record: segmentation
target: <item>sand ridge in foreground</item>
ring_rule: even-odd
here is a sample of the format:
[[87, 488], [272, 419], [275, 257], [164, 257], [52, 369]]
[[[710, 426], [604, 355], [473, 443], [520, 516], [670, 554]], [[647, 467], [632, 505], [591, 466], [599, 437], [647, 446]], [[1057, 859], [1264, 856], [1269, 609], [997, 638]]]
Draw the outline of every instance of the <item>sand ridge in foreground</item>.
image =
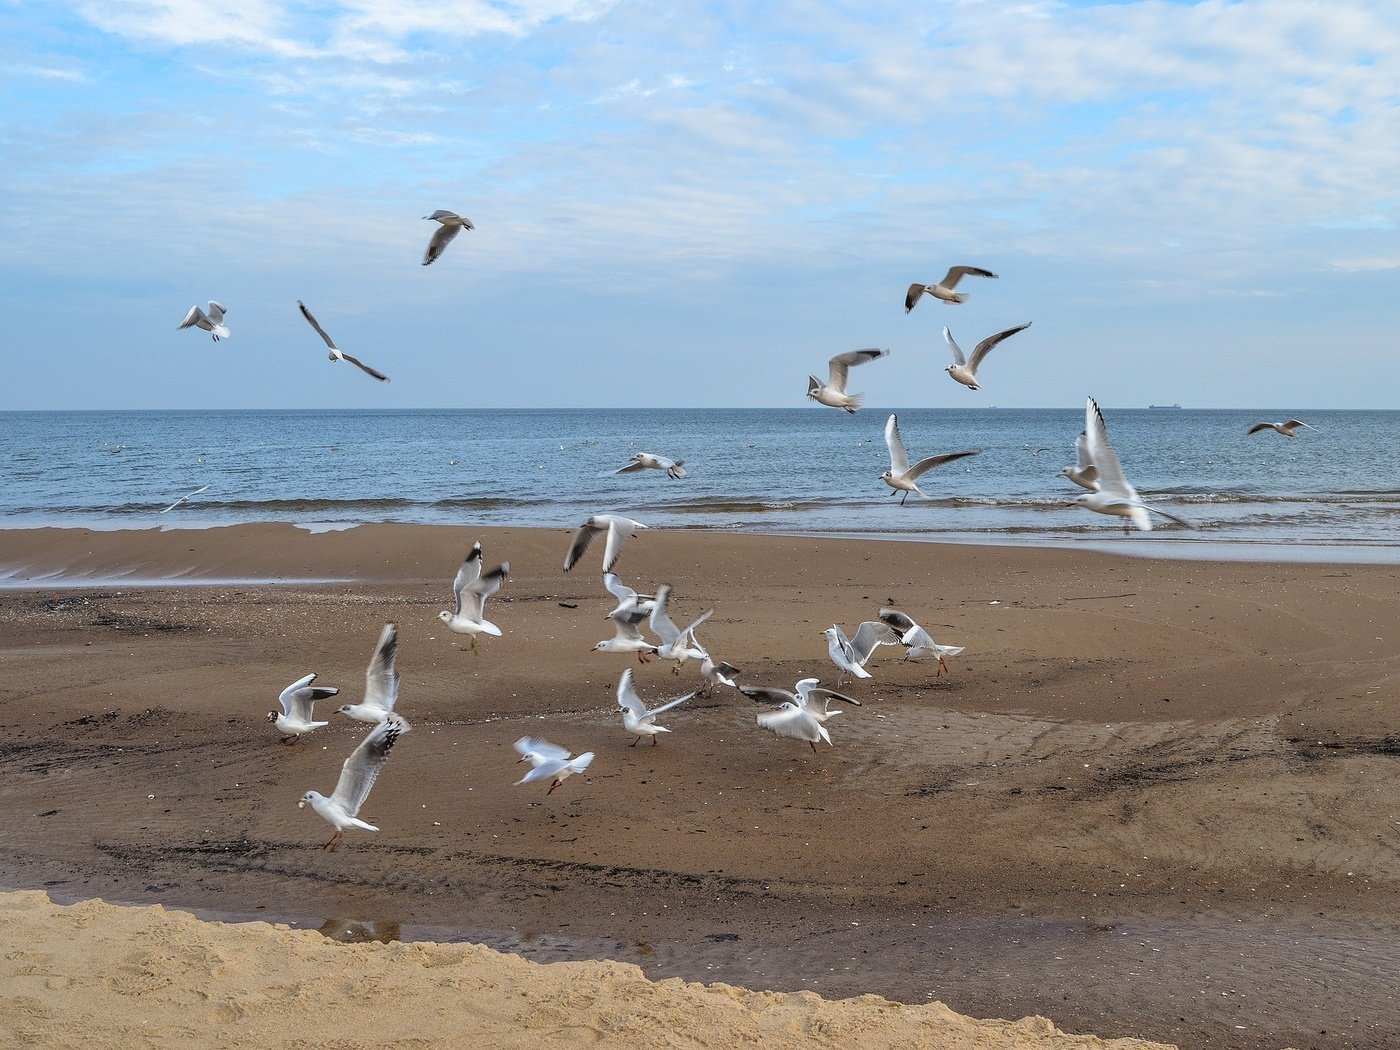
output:
[[70, 906], [55, 905], [40, 890], [0, 894], [0, 939], [8, 948], [0, 964], [0, 1042], [29, 1046], [351, 1046], [414, 1047], [426, 1045], [680, 1047], [924, 1047], [957, 1050], [1056, 1050], [1060, 1048], [1165, 1050], [1167, 1043], [1066, 1034], [1040, 1016], [1013, 1021], [967, 1019], [938, 1002], [910, 1007], [872, 995], [831, 1002], [811, 992], [773, 993], [670, 979], [652, 982], [636, 966], [606, 961], [539, 964], [479, 945], [424, 942], [337, 944], [314, 932], [258, 922], [225, 925], [161, 907], [118, 907], [96, 899]]

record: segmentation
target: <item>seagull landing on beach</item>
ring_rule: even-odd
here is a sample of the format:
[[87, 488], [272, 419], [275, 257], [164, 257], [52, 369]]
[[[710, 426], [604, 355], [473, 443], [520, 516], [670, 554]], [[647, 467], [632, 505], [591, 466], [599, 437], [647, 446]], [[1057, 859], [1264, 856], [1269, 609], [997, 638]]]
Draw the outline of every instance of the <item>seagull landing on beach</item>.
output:
[[638, 531], [648, 528], [644, 523], [616, 515], [593, 515], [580, 526], [568, 551], [564, 563], [564, 572], [572, 569], [598, 534], [607, 533], [603, 564], [604, 572], [611, 572], [619, 556], [623, 543]]
[[780, 689], [766, 687], [738, 686], [739, 692], [758, 702], [778, 705], [774, 711], [760, 713], [756, 719], [756, 724], [780, 736], [804, 740], [816, 751], [816, 741], [823, 740], [831, 746], [832, 742], [824, 723], [840, 712], [829, 710], [830, 701], [838, 701], [861, 707], [860, 701], [845, 695], [819, 687], [819, 679], [810, 678], [798, 681], [795, 693]]
[[949, 305], [960, 304], [966, 301], [968, 294], [953, 291], [964, 276], [975, 276], [996, 279], [998, 275], [987, 270], [969, 266], [952, 266], [941, 281], [935, 284], [913, 283], [908, 288], [905, 301], [906, 313], [910, 312], [925, 293]]
[[454, 612], [440, 611], [438, 617], [452, 632], [471, 636], [470, 648], [476, 650], [478, 634], [485, 634], [498, 637], [502, 634], [498, 627], [484, 618], [484, 605], [486, 600], [500, 589], [510, 570], [509, 562], [504, 562], [489, 572], [483, 574], [481, 545], [477, 541], [456, 574], [453, 585], [455, 608]]
[[935, 677], [948, 673], [945, 657], [959, 655], [966, 647], [937, 644], [924, 629], [903, 612], [889, 608], [882, 608], [878, 614], [881, 619], [898, 633], [900, 643], [906, 647], [905, 660], [915, 662], [935, 658], [939, 667]]
[[654, 747], [657, 743], [657, 735], [672, 731], [654, 723], [657, 716], [676, 707], [695, 696], [694, 692], [666, 702], [653, 709], [647, 709], [637, 692], [634, 685], [632, 671], [628, 667], [620, 678], [617, 691], [617, 698], [622, 714], [624, 728], [628, 733], [635, 734], [636, 738], [628, 747], [634, 747], [646, 736], [652, 736]]
[[194, 327], [210, 332], [214, 341], [230, 338], [230, 331], [223, 321], [226, 311], [223, 305], [215, 301], [208, 301], [208, 310], [207, 314], [197, 306], [192, 306], [176, 330]]
[[843, 683], [846, 673], [858, 679], [873, 677], [864, 668], [874, 650], [881, 644], [898, 644], [900, 638], [891, 627], [880, 621], [865, 621], [859, 625], [854, 639], [849, 639], [837, 624], [821, 632], [828, 640], [828, 656], [843, 674], [837, 684]]
[[517, 785], [551, 779], [552, 783], [546, 794], [551, 794], [568, 777], [587, 769], [594, 757], [593, 752], [586, 752], [572, 759], [569, 751], [540, 738], [526, 736], [517, 740], [513, 746], [521, 756], [519, 762], [529, 761], [533, 768], [515, 784]]
[[670, 618], [667, 612], [671, 585], [661, 585], [657, 590], [649, 622], [652, 631], [662, 642], [655, 654], [662, 659], [674, 661], [672, 673], [678, 673], [681, 665], [688, 659], [702, 659], [705, 654], [695, 643], [693, 632], [713, 614], [713, 608], [705, 611], [686, 628], [682, 631]]
[[1098, 490], [1098, 470], [1089, 458], [1087, 446], [1087, 432], [1081, 432], [1076, 443], [1077, 461], [1075, 466], [1062, 468], [1059, 472], [1075, 484], [1092, 492]]
[[639, 608], [625, 609], [620, 608], [610, 613], [608, 619], [613, 623], [615, 631], [613, 638], [598, 642], [592, 649], [596, 652], [623, 653], [637, 653], [638, 663], [646, 663], [646, 654], [656, 654], [659, 647], [645, 639], [641, 634], [639, 625], [647, 618], [648, 614]]
[[716, 685], [723, 685], [737, 689], [737, 679], [742, 673], [741, 669], [723, 661], [715, 661], [706, 648], [699, 641], [693, 627], [690, 631], [691, 642], [701, 654], [700, 672], [706, 683], [702, 690], [703, 695], [707, 696], [712, 693]]
[[1129, 523], [1144, 531], [1150, 531], [1152, 527], [1149, 512], [1158, 514], [1186, 527], [1191, 527], [1190, 523], [1170, 513], [1144, 503], [1133, 486], [1125, 478], [1118, 456], [1109, 440], [1102, 413], [1093, 398], [1089, 397], [1086, 403], [1086, 446], [1089, 459], [1098, 472], [1098, 489], [1075, 497], [1074, 503], [1094, 512], [1125, 518], [1124, 531], [1129, 532]]
[[945, 369], [952, 379], [972, 390], [980, 389], [976, 376], [977, 369], [988, 353], [1002, 341], [1030, 327], [1031, 321], [1027, 323], [1004, 330], [988, 337], [977, 343], [970, 357], [965, 357], [947, 325], [943, 327], [943, 335], [952, 353], [954, 362]]
[[209, 483], [180, 497], [171, 504], [158, 513], [164, 514], [190, 499], [190, 498], [203, 492], [210, 488]]
[[323, 849], [334, 851], [342, 839], [346, 829], [352, 827], [378, 832], [379, 828], [358, 818], [358, 813], [383, 767], [395, 742], [410, 727], [401, 718], [391, 716], [373, 729], [345, 761], [335, 790], [329, 798], [313, 790], [307, 792], [298, 803], [299, 809], [309, 803], [316, 813], [336, 828], [335, 833]]
[[304, 317], [323, 340], [330, 351], [328, 356], [331, 361], [345, 361], [355, 366], [378, 381], [389, 382], [389, 377], [354, 357], [340, 350], [306, 307], [299, 299], [297, 304]]
[[366, 687], [363, 701], [356, 705], [344, 704], [338, 709], [339, 713], [355, 720], [376, 725], [391, 718], [398, 697], [399, 679], [395, 666], [397, 647], [397, 631], [395, 623], [388, 623], [383, 629], [366, 672]]
[[890, 454], [891, 468], [880, 476], [881, 480], [891, 487], [890, 495], [897, 491], [903, 491], [901, 506], [905, 503], [910, 491], [927, 498], [917, 485], [917, 480], [926, 472], [943, 464], [978, 454], [976, 449], [927, 457], [910, 466], [907, 451], [900, 433], [896, 415], [891, 413], [885, 428], [885, 440]]
[[280, 744], [296, 744], [300, 735], [330, 724], [326, 721], [313, 721], [313, 706], [317, 701], [338, 695], [339, 689], [331, 687], [316, 687], [311, 684], [317, 677], [316, 673], [311, 673], [291, 684], [280, 693], [279, 700], [282, 710], [269, 712], [266, 720], [275, 723], [277, 729], [283, 734]]
[[836, 355], [829, 360], [829, 379], [824, 385], [817, 376], [809, 374], [809, 388], [806, 396], [823, 405], [844, 410], [851, 414], [861, 407], [863, 394], [848, 394], [846, 390], [849, 368], [889, 355], [888, 349], [868, 348]]
[[471, 230], [475, 228], [470, 220], [450, 211], [439, 209], [423, 219], [438, 221], [441, 225], [432, 237], [423, 257], [422, 266], [429, 266], [442, 254], [446, 247], [463, 229]]
[[663, 470], [672, 479], [682, 478], [687, 474], [682, 465], [686, 462], [682, 459], [672, 460], [665, 457], [643, 452], [635, 453], [631, 462], [613, 472], [614, 474], [637, 473], [647, 470]]
[[1258, 422], [1249, 429], [1247, 436], [1263, 430], [1270, 429], [1281, 435], [1292, 438], [1297, 436], [1298, 428], [1317, 429], [1300, 420], [1290, 419], [1283, 423], [1265, 422]]

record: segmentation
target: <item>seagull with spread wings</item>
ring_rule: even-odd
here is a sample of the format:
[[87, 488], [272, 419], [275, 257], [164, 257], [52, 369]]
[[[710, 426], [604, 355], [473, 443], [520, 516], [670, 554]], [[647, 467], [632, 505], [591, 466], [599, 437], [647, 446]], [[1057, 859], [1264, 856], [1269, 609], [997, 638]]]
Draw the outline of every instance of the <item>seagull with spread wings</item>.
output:
[[798, 681], [795, 692], [769, 687], [738, 686], [739, 692], [758, 702], [778, 705], [774, 710], [760, 713], [756, 719], [758, 725], [780, 736], [804, 740], [816, 751], [816, 742], [821, 739], [831, 745], [832, 741], [824, 723], [839, 714], [839, 710], [830, 710], [830, 702], [837, 701], [860, 707], [860, 701], [840, 693], [819, 687], [820, 679], [810, 678]]
[[1107, 515], [1125, 518], [1124, 530], [1129, 532], [1129, 523], [1144, 531], [1151, 531], [1152, 523], [1148, 512], [1158, 514], [1186, 527], [1190, 527], [1190, 523], [1157, 507], [1144, 503], [1133, 486], [1127, 481], [1115, 449], [1109, 440], [1103, 415], [1093, 397], [1088, 397], [1086, 405], [1086, 448], [1089, 459], [1098, 472], [1098, 490], [1081, 494], [1073, 501], [1088, 510]]
[[1297, 436], [1298, 428], [1317, 429], [1302, 421], [1295, 419], [1290, 419], [1282, 423], [1266, 422], [1255, 423], [1246, 434], [1251, 435], [1263, 430], [1272, 430], [1281, 435], [1292, 438]]
[[389, 622], [383, 629], [366, 671], [366, 686], [363, 702], [355, 705], [346, 704], [337, 709], [339, 713], [355, 720], [376, 725], [393, 715], [398, 696], [399, 677], [395, 667], [397, 648], [397, 629], [395, 624]]
[[435, 220], [441, 224], [432, 237], [422, 260], [422, 266], [428, 266], [439, 258], [447, 246], [463, 229], [470, 230], [475, 229], [470, 220], [451, 211], [438, 209], [430, 215], [422, 217], [426, 220]]
[[594, 759], [593, 752], [586, 752], [576, 757], [571, 757], [571, 752], [542, 738], [525, 736], [517, 740], [513, 746], [521, 757], [518, 762], [530, 762], [533, 768], [519, 780], [516, 785], [551, 779], [552, 783], [546, 794], [550, 794], [570, 776], [585, 771]]
[[282, 711], [269, 711], [266, 721], [275, 723], [277, 729], [283, 734], [280, 744], [295, 744], [303, 734], [328, 725], [328, 721], [313, 721], [313, 706], [317, 701], [338, 695], [339, 689], [332, 687], [317, 687], [312, 684], [317, 676], [314, 672], [292, 683], [279, 694], [279, 701]]
[[907, 501], [908, 494], [913, 492], [927, 498], [917, 485], [918, 479], [928, 471], [943, 464], [978, 454], [978, 450], [968, 450], [926, 457], [911, 466], [895, 414], [891, 414], [885, 428], [885, 440], [889, 451], [891, 463], [890, 469], [880, 476], [881, 480], [891, 487], [890, 495], [903, 490], [902, 505]]
[[339, 349], [301, 300], [298, 300], [298, 306], [302, 314], [312, 327], [321, 337], [329, 349], [328, 358], [333, 361], [343, 360], [355, 366], [378, 381], [389, 382], [389, 377], [363, 362]]
[[878, 617], [898, 633], [900, 642], [906, 649], [906, 661], [917, 662], [931, 658], [937, 660], [939, 667], [936, 678], [948, 671], [946, 657], [959, 655], [966, 647], [940, 645], [934, 641], [927, 631], [905, 614], [892, 608], [881, 608]]
[[644, 452], [633, 454], [632, 461], [612, 473], [617, 474], [624, 474], [637, 473], [648, 470], [661, 470], [666, 472], [667, 476], [673, 479], [679, 479], [686, 475], [684, 468], [684, 459], [673, 460], [666, 457]]
[[817, 376], [809, 374], [809, 388], [806, 396], [823, 405], [844, 410], [853, 414], [861, 405], [864, 394], [848, 394], [846, 390], [849, 368], [889, 355], [888, 349], [868, 348], [836, 355], [829, 360], [829, 376], [825, 385]]
[[649, 622], [652, 631], [662, 642], [655, 653], [662, 659], [674, 661], [672, 673], [678, 673], [680, 666], [688, 659], [702, 659], [705, 654], [694, 641], [694, 630], [708, 619], [714, 612], [713, 608], [707, 610], [682, 631], [672, 620], [668, 612], [670, 585], [664, 584], [657, 589]]
[[564, 572], [570, 571], [597, 536], [605, 533], [607, 537], [603, 562], [604, 573], [611, 572], [619, 556], [623, 543], [638, 531], [648, 528], [645, 524], [617, 515], [591, 515], [578, 529], [564, 561]]
[[996, 279], [998, 275], [987, 270], [970, 266], [958, 265], [950, 268], [943, 279], [935, 284], [912, 283], [907, 289], [905, 303], [906, 313], [910, 312], [925, 293], [949, 305], [964, 303], [968, 297], [966, 293], [958, 293], [953, 291], [964, 276], [973, 276]]
[[858, 679], [873, 677], [864, 667], [875, 650], [881, 644], [898, 644], [899, 637], [888, 624], [877, 621], [865, 621], [859, 625], [854, 639], [849, 638], [839, 626], [835, 624], [821, 633], [828, 639], [828, 656], [842, 673], [838, 683], [842, 682], [847, 673]]
[[1001, 342], [1031, 326], [1031, 321], [999, 332], [985, 338], [976, 344], [971, 355], [966, 357], [947, 326], [942, 327], [944, 338], [952, 353], [954, 363], [945, 369], [952, 379], [972, 390], [980, 389], [976, 376], [977, 369], [988, 353]]
[[637, 692], [634, 684], [632, 671], [628, 667], [619, 680], [617, 692], [618, 703], [622, 713], [623, 725], [628, 733], [635, 734], [636, 738], [628, 747], [634, 747], [646, 736], [651, 736], [655, 747], [659, 734], [672, 731], [655, 723], [655, 719], [660, 715], [676, 707], [695, 696], [694, 691], [661, 704], [655, 708], [648, 709]]
[[1075, 484], [1092, 492], [1098, 490], [1098, 471], [1088, 456], [1087, 431], [1080, 434], [1076, 442], [1077, 461], [1075, 466], [1062, 468], [1059, 472]]
[[486, 600], [500, 589], [510, 571], [510, 562], [504, 562], [488, 572], [483, 573], [481, 544], [476, 542], [459, 569], [454, 580], [453, 589], [456, 604], [453, 612], [439, 611], [438, 618], [453, 632], [471, 636], [471, 649], [476, 649], [478, 635], [501, 636], [500, 628], [484, 618], [484, 605]]
[[208, 314], [196, 305], [191, 307], [180, 324], [177, 326], [177, 330], [194, 327], [210, 332], [214, 341], [230, 338], [230, 331], [223, 321], [226, 311], [223, 305], [215, 301], [208, 301]]
[[299, 808], [309, 804], [317, 814], [335, 827], [335, 833], [323, 848], [333, 852], [343, 838], [345, 830], [352, 827], [378, 832], [379, 828], [360, 819], [358, 814], [381, 771], [396, 741], [410, 727], [402, 719], [391, 715], [370, 731], [344, 763], [336, 788], [329, 798], [313, 790], [307, 792], [298, 803]]
[[648, 612], [638, 608], [623, 609], [619, 608], [610, 613], [608, 618], [614, 625], [614, 636], [594, 644], [593, 651], [615, 653], [637, 653], [638, 663], [647, 663], [646, 654], [657, 654], [659, 646], [645, 639], [641, 633], [639, 625], [647, 618]]

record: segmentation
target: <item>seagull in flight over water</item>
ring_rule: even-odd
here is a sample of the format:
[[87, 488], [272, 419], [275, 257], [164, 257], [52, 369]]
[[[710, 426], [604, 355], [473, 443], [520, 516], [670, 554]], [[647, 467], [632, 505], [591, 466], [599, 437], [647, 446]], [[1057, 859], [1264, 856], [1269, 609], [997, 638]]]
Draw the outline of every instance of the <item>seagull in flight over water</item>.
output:
[[829, 379], [824, 385], [817, 376], [809, 374], [809, 387], [807, 396], [820, 404], [854, 413], [861, 405], [864, 394], [847, 394], [846, 389], [849, 368], [889, 355], [888, 349], [868, 348], [836, 355], [829, 360]]
[[643, 452], [638, 452], [632, 457], [632, 461], [613, 472], [614, 474], [635, 473], [650, 469], [663, 470], [672, 479], [683, 478], [686, 474], [683, 459], [672, 460], [666, 457]]
[[358, 818], [358, 814], [399, 736], [409, 730], [408, 723], [392, 715], [369, 732], [344, 763], [336, 788], [329, 798], [313, 790], [307, 792], [297, 804], [300, 809], [309, 803], [316, 813], [335, 827], [335, 833], [323, 848], [333, 852], [342, 840], [345, 829], [352, 827], [373, 831], [380, 829]]
[[475, 228], [470, 220], [451, 211], [439, 209], [422, 219], [438, 221], [441, 225], [434, 233], [426, 250], [422, 262], [422, 266], [428, 266], [439, 258], [447, 246], [463, 229], [471, 230]]
[[1085, 435], [1088, 457], [1098, 472], [1098, 488], [1075, 497], [1075, 503], [1097, 513], [1125, 518], [1124, 531], [1129, 531], [1128, 521], [1142, 531], [1150, 531], [1152, 527], [1149, 512], [1158, 514], [1186, 527], [1191, 527], [1189, 522], [1161, 509], [1144, 503], [1133, 486], [1126, 479], [1116, 452], [1109, 440], [1102, 413], [1093, 398], [1089, 397], [1086, 403], [1086, 420]]
[[906, 313], [910, 312], [925, 293], [949, 305], [960, 304], [966, 301], [967, 294], [953, 291], [963, 276], [973, 276], [996, 279], [998, 275], [987, 270], [975, 267], [958, 265], [951, 267], [941, 281], [935, 284], [912, 283], [908, 288], [905, 301]]
[[230, 338], [230, 331], [223, 321], [226, 311], [223, 305], [215, 301], [208, 301], [208, 314], [196, 305], [191, 307], [180, 324], [176, 327], [178, 331], [193, 326], [210, 332], [214, 341]]
[[953, 355], [954, 363], [945, 369], [952, 379], [972, 390], [980, 389], [976, 376], [977, 369], [988, 353], [1002, 341], [1030, 327], [1031, 321], [991, 335], [977, 343], [970, 357], [966, 357], [947, 326], [943, 326], [943, 335]]
[[902, 506], [911, 491], [928, 498], [917, 486], [917, 480], [926, 472], [945, 463], [979, 454], [975, 449], [927, 457], [910, 466], [907, 451], [902, 439], [895, 414], [891, 414], [885, 427], [885, 438], [890, 454], [891, 468], [879, 477], [891, 488], [890, 496], [897, 491], [903, 491]]
[[1265, 422], [1259, 422], [1253, 425], [1246, 434], [1251, 435], [1262, 430], [1271, 429], [1281, 435], [1292, 438], [1297, 436], [1298, 428], [1317, 429], [1300, 420], [1290, 419], [1283, 423]]
[[389, 382], [389, 377], [361, 361], [355, 357], [345, 353], [337, 347], [329, 336], [320, 325], [302, 301], [298, 300], [297, 304], [302, 314], [323, 340], [329, 349], [329, 359], [333, 361], [343, 360], [357, 367], [375, 379], [385, 382]]
[[193, 496], [197, 495], [211, 487], [209, 483], [180, 497], [171, 504], [158, 513], [164, 514], [190, 499]]
[[603, 568], [605, 573], [611, 572], [619, 556], [623, 543], [637, 531], [648, 528], [644, 523], [616, 515], [592, 515], [580, 526], [566, 555], [563, 568], [566, 573], [571, 570], [595, 538], [602, 533], [608, 534], [604, 553]]

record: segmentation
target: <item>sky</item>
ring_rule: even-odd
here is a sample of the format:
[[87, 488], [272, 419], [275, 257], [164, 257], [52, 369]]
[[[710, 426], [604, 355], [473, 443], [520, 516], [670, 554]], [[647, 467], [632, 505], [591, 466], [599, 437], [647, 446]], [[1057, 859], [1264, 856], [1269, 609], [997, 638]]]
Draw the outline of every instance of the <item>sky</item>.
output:
[[[1087, 393], [1106, 406], [1400, 408], [1400, 11], [1391, 0], [1048, 2], [929, 0], [916, 4], [587, 0], [243, 0], [0, 1], [0, 409], [661, 406], [804, 406], [807, 375], [850, 348], [889, 347], [890, 356], [851, 373], [870, 406], [1081, 406]], [[1034, 324], [988, 356], [975, 393], [946, 376], [945, 324], [964, 346], [1025, 320]], [[902, 306], [908, 283], [937, 280], [953, 263], [988, 268], [998, 280], [966, 279], [967, 304]], [[327, 355], [295, 307], [302, 298], [340, 345], [393, 377], [383, 385]], [[189, 307], [215, 298], [228, 308], [229, 341], [175, 327]], [[474, 222], [430, 268], [419, 265], [440, 207]]]

